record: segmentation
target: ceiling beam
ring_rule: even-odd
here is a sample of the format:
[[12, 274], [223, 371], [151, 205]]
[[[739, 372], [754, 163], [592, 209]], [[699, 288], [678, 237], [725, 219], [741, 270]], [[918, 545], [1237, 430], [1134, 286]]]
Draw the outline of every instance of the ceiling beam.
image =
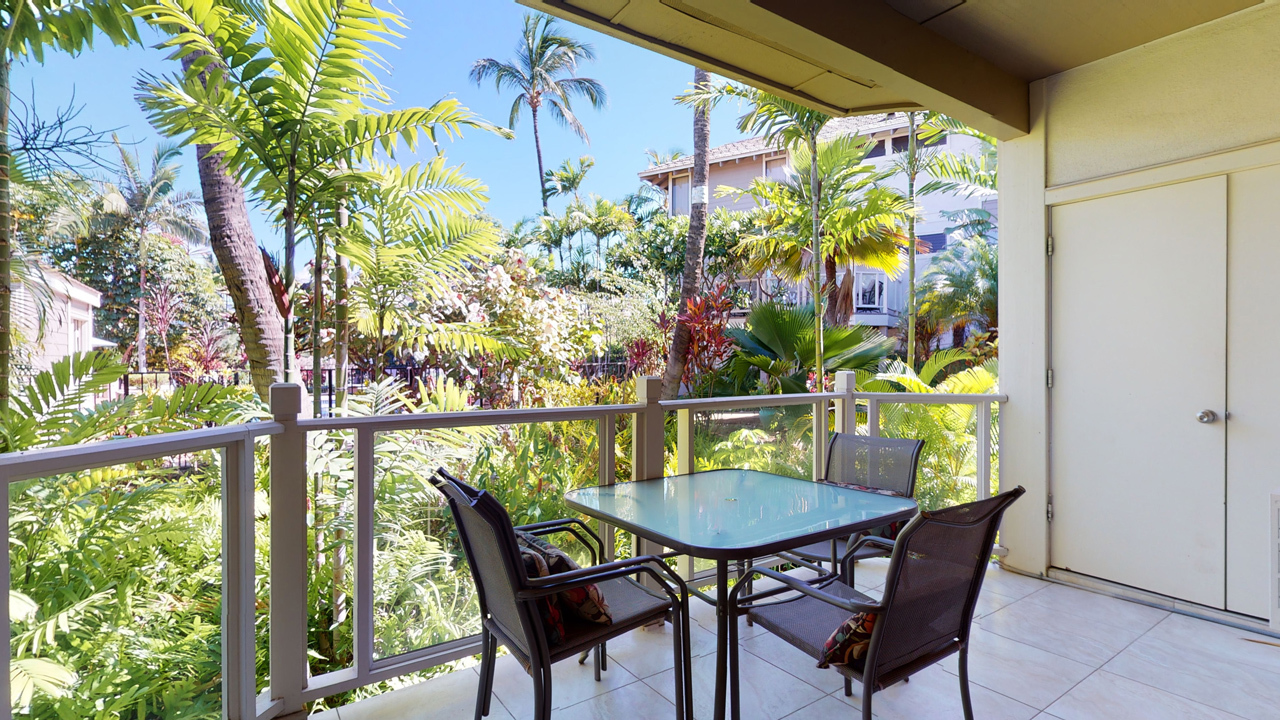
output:
[[[864, 76], [929, 109], [944, 112], [1004, 140], [1024, 135], [1029, 129], [1029, 84], [911, 20], [880, 0], [751, 0], [753, 5], [844, 48], [871, 63], [845, 68], [839, 57], [823, 58], [835, 68]], [[770, 33], [767, 25], [756, 21], [750, 29], [756, 33]]]

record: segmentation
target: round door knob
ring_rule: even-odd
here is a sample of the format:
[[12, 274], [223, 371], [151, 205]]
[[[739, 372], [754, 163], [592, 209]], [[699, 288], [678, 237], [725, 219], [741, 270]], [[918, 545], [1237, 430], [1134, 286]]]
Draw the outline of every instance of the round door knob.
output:
[[1207, 424], [1216, 422], [1219, 418], [1218, 414], [1212, 410], [1203, 410], [1196, 416], [1198, 421], [1201, 423]]

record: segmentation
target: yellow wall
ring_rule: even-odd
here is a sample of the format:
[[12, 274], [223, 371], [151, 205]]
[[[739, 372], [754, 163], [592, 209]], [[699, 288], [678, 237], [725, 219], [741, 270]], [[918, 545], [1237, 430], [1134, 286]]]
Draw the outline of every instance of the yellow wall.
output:
[[1280, 3], [1265, 4], [1046, 79], [1047, 126], [1047, 185], [1067, 184], [1280, 138]]

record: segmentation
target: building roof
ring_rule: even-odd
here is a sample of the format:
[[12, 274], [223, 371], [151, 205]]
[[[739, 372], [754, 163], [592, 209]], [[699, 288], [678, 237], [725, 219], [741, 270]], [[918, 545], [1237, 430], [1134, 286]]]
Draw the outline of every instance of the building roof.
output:
[[[835, 118], [825, 126], [819, 136], [819, 141], [826, 141], [838, 137], [859, 133], [864, 135], [905, 125], [905, 120], [902, 115], [890, 113], [842, 118]], [[759, 136], [728, 143], [711, 148], [708, 152], [709, 163], [721, 162], [781, 150], [780, 148], [770, 145], [763, 136]], [[692, 156], [685, 156], [678, 159], [644, 169], [637, 174], [643, 178], [692, 167]]]

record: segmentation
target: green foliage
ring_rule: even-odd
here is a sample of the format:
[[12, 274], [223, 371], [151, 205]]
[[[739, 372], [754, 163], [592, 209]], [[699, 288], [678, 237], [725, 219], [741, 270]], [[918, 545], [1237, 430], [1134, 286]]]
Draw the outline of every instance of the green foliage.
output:
[[[216, 453], [112, 467], [10, 484], [9, 501], [13, 669], [12, 673], [14, 710], [43, 718], [218, 718], [220, 709], [221, 474]], [[108, 353], [86, 353], [68, 357], [40, 375], [13, 400], [12, 411], [4, 417], [4, 451], [62, 446], [123, 435], [146, 435], [190, 429], [227, 421], [244, 392], [219, 386], [189, 385], [169, 395], [137, 395], [91, 406], [91, 397], [117, 380], [128, 369]]]
[[[730, 328], [725, 332], [737, 344], [737, 350], [729, 363], [728, 373], [738, 391], [756, 388], [763, 393], [803, 393], [810, 389], [809, 369], [814, 365], [814, 347], [815, 317], [811, 308], [791, 306], [771, 301], [756, 305], [751, 311], [743, 328]], [[826, 328], [824, 342], [824, 365], [829, 371], [848, 370], [874, 371], [892, 350], [895, 343], [870, 326], [854, 325]], [[767, 378], [760, 381], [761, 372]]]
[[[925, 444], [920, 461], [915, 497], [923, 509], [930, 509], [976, 500], [977, 456], [976, 429], [977, 413], [975, 405], [934, 405], [881, 403], [883, 436], [923, 439]], [[860, 387], [869, 392], [951, 393], [998, 394], [998, 362], [993, 360], [944, 375], [958, 364], [972, 362], [972, 356], [959, 348], [935, 352], [917, 373], [900, 361], [891, 362], [885, 372], [873, 377], [860, 374]], [[999, 487], [995, 460], [999, 452], [999, 412], [996, 404], [992, 410], [993, 493]]]

